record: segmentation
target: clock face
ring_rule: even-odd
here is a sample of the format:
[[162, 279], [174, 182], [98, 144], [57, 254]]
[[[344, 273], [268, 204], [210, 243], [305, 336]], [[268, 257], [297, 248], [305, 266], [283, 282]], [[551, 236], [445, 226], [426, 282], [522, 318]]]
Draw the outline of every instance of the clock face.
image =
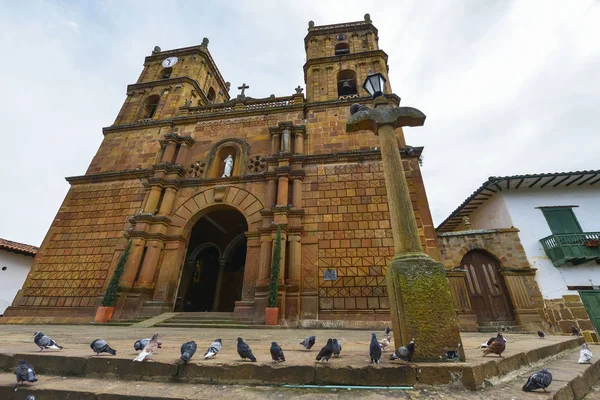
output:
[[177, 63], [178, 62], [178, 58], [176, 57], [168, 57], [162, 62], [162, 66], [166, 68], [171, 67]]

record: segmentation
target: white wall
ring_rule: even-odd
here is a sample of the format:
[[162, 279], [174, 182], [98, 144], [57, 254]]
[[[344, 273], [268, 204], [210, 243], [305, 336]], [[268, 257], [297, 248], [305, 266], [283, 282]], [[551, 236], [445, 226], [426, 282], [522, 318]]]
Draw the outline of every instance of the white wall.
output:
[[575, 266], [555, 267], [545, 253], [539, 240], [552, 233], [541, 210], [535, 207], [554, 206], [574, 206], [573, 211], [584, 232], [600, 232], [600, 186], [596, 188], [588, 187], [547, 188], [539, 189], [513, 190], [503, 192], [504, 201], [509, 212], [514, 226], [520, 230], [519, 235], [527, 257], [531, 267], [537, 268], [536, 278], [544, 299], [555, 299], [567, 294], [574, 294], [578, 292], [567, 290], [567, 286], [583, 286], [600, 285], [600, 266], [594, 262]]
[[473, 211], [469, 217], [472, 229], [488, 229], [511, 228], [513, 225], [510, 215], [503, 196], [501, 192], [498, 192]]
[[[12, 304], [14, 298], [18, 291], [22, 286], [30, 270], [34, 257], [32, 256], [28, 256], [0, 250], [0, 314], [3, 314], [5, 309]], [[2, 269], [6, 266], [6, 270]]]

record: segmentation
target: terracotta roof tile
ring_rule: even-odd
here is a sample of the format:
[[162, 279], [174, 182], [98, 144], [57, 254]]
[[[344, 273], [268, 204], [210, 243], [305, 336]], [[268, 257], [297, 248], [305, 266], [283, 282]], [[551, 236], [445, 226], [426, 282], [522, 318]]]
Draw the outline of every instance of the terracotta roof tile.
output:
[[11, 241], [4, 239], [0, 238], [0, 250], [4, 250], [27, 255], [35, 256], [39, 249], [38, 247], [20, 243]]

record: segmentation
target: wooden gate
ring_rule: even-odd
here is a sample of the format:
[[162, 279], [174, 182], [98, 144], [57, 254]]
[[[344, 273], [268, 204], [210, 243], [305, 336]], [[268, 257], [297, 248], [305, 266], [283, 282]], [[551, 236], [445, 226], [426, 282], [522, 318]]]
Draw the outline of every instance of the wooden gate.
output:
[[592, 322], [596, 330], [596, 332], [600, 332], [600, 290], [580, 290], [579, 293], [583, 303]]
[[467, 287], [471, 304], [477, 316], [479, 322], [508, 321], [513, 321], [514, 317], [509, 299], [508, 300], [506, 286], [503, 278], [499, 273], [500, 266], [497, 260], [488, 253], [481, 250], [472, 250], [465, 255], [462, 260], [461, 265], [467, 272]]

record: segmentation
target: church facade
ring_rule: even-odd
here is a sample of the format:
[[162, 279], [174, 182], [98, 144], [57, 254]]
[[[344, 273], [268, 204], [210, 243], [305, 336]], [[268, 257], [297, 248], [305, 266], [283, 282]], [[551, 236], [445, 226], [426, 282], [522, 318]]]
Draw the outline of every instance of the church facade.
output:
[[[279, 294], [280, 317], [290, 323], [306, 320], [388, 321], [389, 311], [385, 273], [394, 252], [378, 138], [368, 131], [346, 134], [345, 127], [351, 103], [372, 104], [371, 98], [361, 86], [370, 70], [388, 76], [387, 54], [378, 47], [378, 32], [367, 14], [363, 21], [322, 26], [310, 24], [304, 40], [307, 60], [304, 66], [305, 88], [290, 89], [291, 95], [258, 99], [247, 96], [248, 86], [243, 84], [239, 95], [230, 98], [230, 84], [224, 80], [210, 54], [207, 38], [198, 46], [165, 51], [157, 47], [147, 58], [138, 81], [127, 87], [127, 97], [113, 125], [103, 129], [104, 139], [85, 175], [67, 178], [71, 187], [44, 240], [22, 289], [5, 313], [6, 321], [29, 321], [41, 318], [70, 322], [90, 322], [128, 240], [133, 244], [121, 281], [120, 295], [113, 319], [129, 319], [176, 311], [231, 312], [263, 322], [276, 228], [280, 225], [283, 237]], [[406, 146], [402, 129], [397, 130], [398, 142], [423, 248], [434, 259], [441, 260], [419, 164], [422, 148]], [[393, 93], [388, 79], [386, 86], [387, 99], [398, 106], [400, 99]]]

